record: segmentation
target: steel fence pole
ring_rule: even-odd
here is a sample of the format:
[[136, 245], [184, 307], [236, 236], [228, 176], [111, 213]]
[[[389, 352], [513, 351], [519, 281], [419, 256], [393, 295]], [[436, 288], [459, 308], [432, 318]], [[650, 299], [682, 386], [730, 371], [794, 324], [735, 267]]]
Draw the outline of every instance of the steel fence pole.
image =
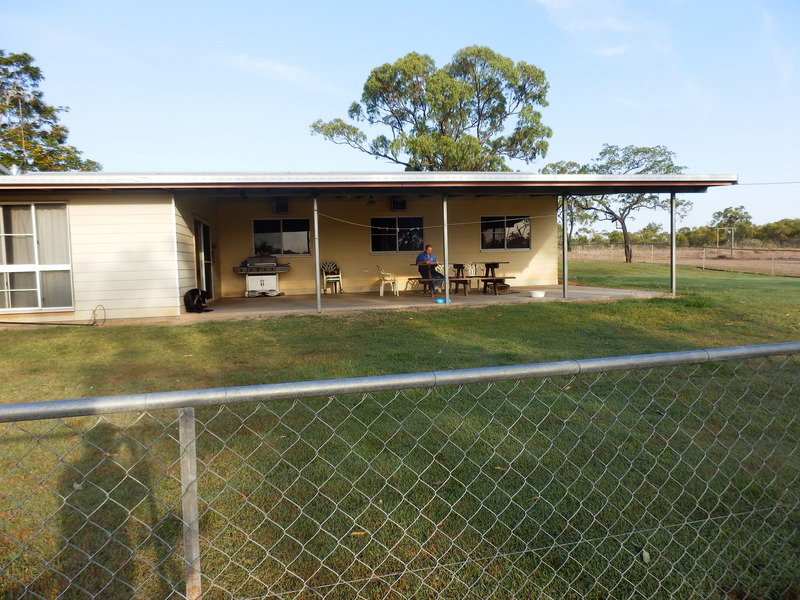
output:
[[181, 451], [181, 477], [184, 553], [184, 559], [186, 567], [186, 600], [198, 600], [202, 597], [201, 582], [199, 515], [197, 486], [196, 440], [194, 408], [181, 408], [179, 412], [179, 436]]

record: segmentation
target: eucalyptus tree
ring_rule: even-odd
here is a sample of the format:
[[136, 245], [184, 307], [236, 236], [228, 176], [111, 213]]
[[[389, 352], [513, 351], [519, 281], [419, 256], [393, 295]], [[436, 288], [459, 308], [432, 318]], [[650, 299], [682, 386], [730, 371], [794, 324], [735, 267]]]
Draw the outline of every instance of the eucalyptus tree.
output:
[[[675, 154], [663, 146], [645, 147], [627, 146], [622, 149], [618, 146], [605, 144], [598, 157], [585, 167], [587, 173], [610, 175], [611, 174], [673, 174], [683, 172], [685, 167], [679, 166], [673, 162]], [[628, 220], [632, 214], [644, 209], [669, 209], [670, 201], [668, 197], [652, 193], [626, 193], [577, 197], [574, 203], [577, 210], [593, 213], [599, 221], [609, 221], [620, 228], [625, 254], [625, 262], [632, 262], [633, 256], [628, 225]], [[676, 208], [679, 216], [683, 216], [691, 206], [691, 202], [683, 200], [676, 200]]]
[[[544, 72], [533, 65], [521, 61], [516, 63], [486, 47], [472, 46], [458, 51], [449, 63], [439, 69], [430, 56], [413, 52], [392, 63], [387, 63], [372, 70], [364, 85], [360, 102], [354, 102], [347, 112], [350, 122], [338, 118], [330, 121], [317, 120], [311, 126], [311, 133], [414, 171], [510, 171], [507, 160], [517, 159], [527, 163], [545, 156], [552, 131], [542, 123], [539, 107], [547, 106], [546, 94], [549, 87]], [[383, 132], [370, 140], [363, 126], [375, 127]]]
[[735, 239], [741, 241], [748, 240], [754, 237], [756, 228], [752, 222], [752, 218], [743, 205], [737, 207], [729, 207], [713, 213], [709, 226], [719, 232], [720, 228], [725, 231], [724, 239], [732, 244]]
[[[576, 204], [577, 196], [571, 195], [564, 195], [559, 197], [558, 204], [558, 210], [565, 210], [566, 216], [566, 233], [568, 250], [572, 251], [572, 245], [575, 234], [575, 230], [576, 226], [589, 226], [598, 220], [594, 213], [587, 211], [579, 210]], [[540, 174], [587, 174], [587, 167], [576, 162], [572, 161], [560, 161], [555, 163], [551, 163], [540, 169]]]
[[0, 164], [7, 169], [13, 166], [29, 171], [62, 171], [73, 170], [96, 171], [101, 169], [101, 165], [94, 161], [81, 158], [81, 152], [67, 143], [69, 131], [59, 120], [59, 114], [67, 111], [67, 107], [55, 107], [46, 103], [39, 85], [44, 79], [42, 72], [34, 63], [32, 55], [9, 53], [0, 49]]

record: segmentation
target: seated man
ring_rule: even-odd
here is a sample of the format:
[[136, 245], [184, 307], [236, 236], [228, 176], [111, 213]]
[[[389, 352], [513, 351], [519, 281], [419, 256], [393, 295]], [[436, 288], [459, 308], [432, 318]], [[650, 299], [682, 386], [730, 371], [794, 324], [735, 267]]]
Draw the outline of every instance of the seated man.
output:
[[428, 244], [423, 252], [418, 255], [416, 262], [420, 274], [423, 279], [430, 279], [443, 280], [433, 282], [431, 288], [434, 292], [441, 288], [444, 279], [443, 275], [436, 271], [435, 267], [438, 263], [437, 259], [432, 253], [432, 246]]

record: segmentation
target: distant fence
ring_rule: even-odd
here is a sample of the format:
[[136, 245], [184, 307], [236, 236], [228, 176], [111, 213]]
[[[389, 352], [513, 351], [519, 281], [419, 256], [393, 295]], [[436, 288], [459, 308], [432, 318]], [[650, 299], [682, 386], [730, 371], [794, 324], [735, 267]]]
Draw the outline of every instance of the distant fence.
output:
[[[746, 272], [771, 275], [800, 276], [800, 248], [754, 248], [721, 246], [717, 247], [700, 247], [678, 246], [676, 250], [676, 261], [678, 265], [720, 270]], [[573, 244], [568, 257], [573, 260], [594, 260], [617, 261], [624, 259], [624, 248], [622, 244]], [[632, 243], [633, 262], [669, 263], [670, 259], [670, 244]]]
[[800, 342], [782, 344], [455, 371], [0, 406], [0, 598], [286, 598], [299, 599], [504, 598], [798, 598], [800, 584]]

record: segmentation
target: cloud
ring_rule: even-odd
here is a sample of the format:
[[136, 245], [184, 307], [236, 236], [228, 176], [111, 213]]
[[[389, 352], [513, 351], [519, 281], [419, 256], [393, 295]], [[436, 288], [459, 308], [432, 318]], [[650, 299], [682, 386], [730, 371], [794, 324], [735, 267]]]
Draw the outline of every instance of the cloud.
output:
[[325, 82], [314, 73], [292, 64], [240, 53], [222, 56], [219, 60], [220, 63], [230, 69], [254, 75], [271, 80], [277, 80], [298, 87], [338, 93], [343, 91]]
[[672, 114], [687, 115], [706, 114], [712, 111], [715, 105], [714, 95], [700, 83], [694, 79], [688, 77], [681, 80], [676, 79], [671, 92], [667, 94], [656, 88], [650, 87], [643, 89], [631, 89], [629, 94], [619, 94], [620, 90], [614, 90], [607, 96], [607, 100], [628, 110], [645, 112], [656, 115], [661, 114]]
[[624, 2], [616, 0], [532, 0], [547, 9], [550, 19], [559, 27], [566, 31], [575, 32], [607, 31], [618, 32], [631, 32], [635, 30], [633, 24], [627, 22], [624, 15]]
[[780, 80], [783, 85], [788, 85], [794, 77], [795, 71], [795, 57], [793, 53], [786, 50], [776, 30], [776, 25], [775, 20], [771, 14], [762, 8], [761, 24], [762, 36], [766, 45], [767, 51]]
[[610, 57], [619, 55], [623, 54], [627, 52], [631, 49], [631, 46], [627, 44], [622, 44], [624, 45], [611, 46], [599, 48], [593, 52], [595, 54], [604, 57]]
[[549, 21], [571, 38], [575, 48], [585, 54], [614, 64], [641, 65], [647, 64], [651, 68], [666, 70], [675, 62], [677, 55], [673, 45], [673, 33], [670, 28], [670, 19], [662, 18], [662, 10], [649, 10], [636, 0], [528, 0], [543, 8]]

